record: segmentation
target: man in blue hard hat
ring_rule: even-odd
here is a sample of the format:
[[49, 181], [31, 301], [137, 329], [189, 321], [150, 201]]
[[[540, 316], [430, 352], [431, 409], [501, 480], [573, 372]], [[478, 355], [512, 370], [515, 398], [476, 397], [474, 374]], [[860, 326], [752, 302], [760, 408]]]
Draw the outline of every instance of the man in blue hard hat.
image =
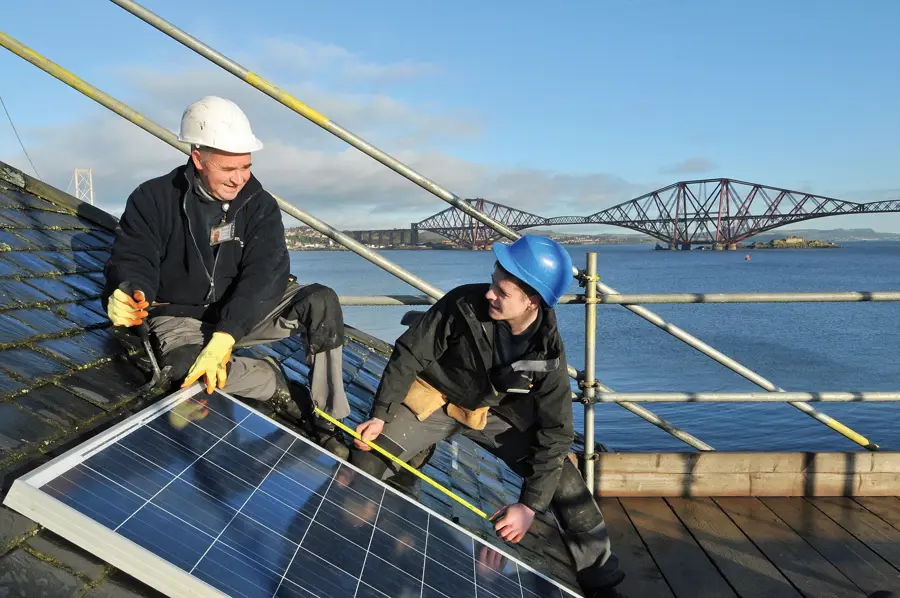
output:
[[[611, 549], [603, 516], [575, 466], [567, 457], [574, 439], [573, 413], [565, 353], [553, 309], [573, 279], [572, 261], [564, 247], [545, 237], [527, 234], [511, 245], [495, 243], [493, 249], [497, 259], [490, 283], [460, 285], [443, 296], [397, 340], [377, 390], [370, 418], [355, 429], [363, 439], [373, 441], [405, 463], [439, 441], [462, 433], [502, 459], [525, 480], [517, 503], [503, 506], [492, 518], [496, 532], [503, 539], [517, 544], [526, 535], [537, 512], [552, 506], [564, 530], [564, 538], [575, 562], [579, 584], [588, 597], [621, 597], [614, 587], [625, 578]], [[358, 440], [351, 451], [351, 462], [370, 474], [385, 480], [401, 469]]]

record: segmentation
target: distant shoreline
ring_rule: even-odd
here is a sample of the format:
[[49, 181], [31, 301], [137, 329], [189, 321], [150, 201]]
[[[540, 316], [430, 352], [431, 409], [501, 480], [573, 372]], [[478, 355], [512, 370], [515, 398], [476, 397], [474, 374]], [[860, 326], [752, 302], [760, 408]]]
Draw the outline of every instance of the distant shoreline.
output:
[[[414, 251], [475, 251], [466, 247], [445, 246], [441, 247], [429, 246], [386, 246], [382, 247], [369, 245], [365, 246], [370, 249], [381, 250]], [[633, 242], [594, 242], [560, 243], [565, 246], [627, 245], [652, 245], [653, 241], [635, 241]], [[348, 251], [345, 247], [336, 244], [334, 247], [288, 247], [289, 251]]]
[[[744, 240], [737, 248], [746, 250], [760, 248], [795, 248], [780, 246], [780, 242], [790, 239], [818, 239], [806, 243], [823, 245], [851, 242], [900, 242], [900, 233], [877, 232], [871, 229], [860, 228], [856, 229], [795, 229], [768, 231]], [[548, 236], [564, 245], [583, 246], [632, 245], [646, 245], [652, 248], [663, 242], [647, 235], [635, 234], [598, 233], [594, 234], [562, 233], [556, 230], [530, 229], [521, 232]], [[331, 241], [323, 235], [307, 227], [295, 227], [285, 230], [289, 251], [347, 251], [347, 249]], [[375, 250], [412, 251], [472, 251], [471, 249], [444, 244], [444, 238], [426, 231], [420, 231], [419, 241], [422, 245], [384, 245], [363, 243], [367, 248]], [[710, 245], [692, 245], [692, 250], [705, 249], [714, 250]], [[348, 234], [354, 231], [343, 231]]]
[[[827, 249], [842, 248], [846, 247], [829, 241], [811, 240], [801, 244], [791, 245], [778, 243], [772, 245], [772, 241], [762, 242], [758, 241], [748, 245], [739, 245], [736, 250], [793, 249]], [[366, 248], [378, 251], [386, 250], [395, 251], [452, 251], [456, 252], [481, 251], [486, 250], [474, 250], [464, 247], [403, 246], [390, 246], [380, 247], [367, 245]], [[652, 251], [654, 241], [636, 241], [634, 242], [593, 242], [561, 243], [566, 246], [628, 245], [647, 245]], [[288, 247], [288, 251], [307, 252], [351, 251], [339, 244], [332, 247]], [[856, 243], [891, 242], [900, 242], [900, 239], [855, 239], [847, 242]], [[713, 250], [707, 245], [693, 245], [692, 250], [697, 251], [701, 247], [705, 250]]]

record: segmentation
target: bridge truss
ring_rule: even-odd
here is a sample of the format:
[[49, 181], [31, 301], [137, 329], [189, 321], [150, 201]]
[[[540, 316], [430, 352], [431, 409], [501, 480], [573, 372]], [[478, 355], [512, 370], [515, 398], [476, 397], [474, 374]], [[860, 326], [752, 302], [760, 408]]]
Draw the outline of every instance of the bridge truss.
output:
[[[806, 220], [838, 215], [900, 211], [900, 200], [860, 203], [730, 179], [706, 179], [679, 182], [587, 216], [544, 217], [483, 199], [474, 199], [466, 201], [514, 230], [545, 226], [587, 224], [619, 226], [649, 235], [670, 246], [711, 245], [730, 246], [765, 231]], [[438, 233], [459, 245], [481, 248], [500, 238], [500, 234], [454, 207], [444, 210], [412, 226], [416, 229]]]
[[[420, 231], [425, 230], [439, 234], [459, 245], [478, 249], [483, 248], [502, 236], [494, 230], [456, 208], [452, 207], [444, 210], [418, 223], [414, 223], [412, 227]], [[519, 230], [544, 225], [549, 219], [487, 200], [479, 198], [464, 200], [469, 204], [496, 220], [515, 230]]]

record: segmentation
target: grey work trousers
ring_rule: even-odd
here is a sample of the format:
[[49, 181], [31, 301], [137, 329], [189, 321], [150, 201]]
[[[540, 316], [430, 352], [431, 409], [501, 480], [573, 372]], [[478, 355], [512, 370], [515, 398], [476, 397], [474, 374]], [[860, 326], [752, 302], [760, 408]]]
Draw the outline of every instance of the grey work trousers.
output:
[[[149, 317], [148, 322], [163, 363], [179, 349], [182, 367], [175, 368], [182, 377], [215, 331], [215, 325], [192, 318], [172, 316]], [[336, 419], [341, 419], [350, 415], [350, 406], [343, 386], [342, 369], [342, 346], [307, 356], [307, 363], [310, 367], [310, 394], [315, 405]], [[264, 401], [272, 397], [276, 389], [276, 374], [271, 365], [261, 359], [233, 355], [230, 360], [228, 377], [223, 391], [243, 398]], [[274, 309], [261, 320], [259, 324], [236, 344], [235, 348], [271, 343], [301, 333], [300, 324], [296, 319], [287, 319], [284, 315], [290, 313], [296, 301], [296, 296], [304, 287], [293, 282], [288, 287], [283, 298]]]
[[[585, 484], [578, 470], [569, 460], [564, 459], [559, 482], [552, 498], [551, 505], [563, 529], [563, 538], [574, 560], [580, 585], [585, 589], [599, 588], [616, 585], [625, 577], [612, 550], [604, 518], [592, 494]], [[430, 446], [458, 434], [468, 437], [502, 460], [516, 473], [522, 476], [530, 475], [528, 457], [532, 451], [534, 432], [521, 432], [493, 413], [489, 414], [485, 428], [481, 430], [472, 430], [447, 415], [445, 406], [420, 422], [409, 408], [398, 409], [394, 419], [386, 424], [378, 442], [386, 450], [395, 450], [395, 455], [402, 461], [408, 461]], [[402, 469], [373, 451], [360, 451], [354, 446], [351, 450], [350, 462], [373, 476], [386, 480]]]

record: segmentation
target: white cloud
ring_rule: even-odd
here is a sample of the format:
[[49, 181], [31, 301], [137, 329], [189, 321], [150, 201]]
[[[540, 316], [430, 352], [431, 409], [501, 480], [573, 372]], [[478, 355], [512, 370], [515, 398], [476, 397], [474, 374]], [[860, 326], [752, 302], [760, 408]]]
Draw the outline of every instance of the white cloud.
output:
[[[282, 88], [460, 197], [481, 197], [547, 216], [591, 213], [652, 189], [655, 185], [636, 185], [612, 174], [573, 175], [516, 167], [492, 166], [471, 162], [441, 150], [447, 143], [462, 144], [476, 142], [483, 133], [476, 117], [463, 113], [442, 113], [405, 102], [388, 94], [336, 89], [315, 74], [329, 66], [344, 79], [385, 80], [436, 74], [437, 68], [416, 63], [372, 64], [340, 47], [313, 43], [301, 44], [275, 39], [263, 44], [262, 60], [286, 59], [294, 64], [293, 77], [280, 76]], [[150, 66], [137, 65], [118, 72], [128, 90], [119, 98], [169, 130], [177, 130], [184, 106], [204, 95], [221, 95], [237, 102], [249, 116], [255, 133], [265, 142], [265, 149], [254, 157], [254, 172], [268, 189], [340, 229], [402, 227], [449, 207], [446, 203], [229, 74], [211, 65], [199, 70], [182, 69], [175, 65]], [[99, 106], [89, 118], [63, 127], [28, 130], [29, 153], [49, 183], [65, 189], [75, 168], [93, 168], [97, 205], [119, 216], [129, 193], [142, 181], [164, 174], [187, 159], [182, 153]], [[17, 154], [1, 159], [30, 171]]]
[[281, 38], [266, 39], [262, 44], [263, 60], [267, 63], [285, 67], [295, 73], [354, 84], [363, 83], [394, 83], [425, 76], [440, 75], [439, 67], [431, 63], [407, 60], [384, 64], [367, 61], [358, 55], [342, 47], [331, 44], [320, 43], [312, 40], [292, 40]]

